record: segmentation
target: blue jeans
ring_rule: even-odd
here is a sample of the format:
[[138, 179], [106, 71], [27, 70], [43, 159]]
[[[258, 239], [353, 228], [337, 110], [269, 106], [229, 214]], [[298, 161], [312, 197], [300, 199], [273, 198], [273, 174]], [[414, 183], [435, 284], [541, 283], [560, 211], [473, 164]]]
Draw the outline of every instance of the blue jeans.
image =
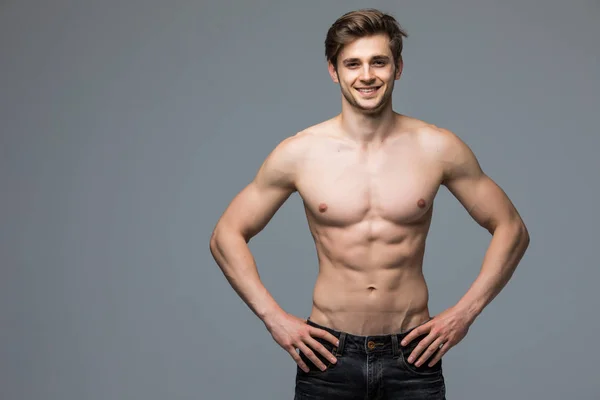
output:
[[[400, 342], [414, 327], [403, 333], [372, 336], [358, 336], [324, 327], [308, 319], [306, 324], [328, 331], [339, 339], [338, 347], [323, 339], [314, 337], [337, 358], [337, 363], [333, 364], [315, 351], [315, 353], [328, 368], [322, 372], [300, 351], [300, 355], [311, 371], [307, 373], [297, 366], [295, 394], [295, 400], [345, 400], [349, 399], [364, 400], [445, 400], [445, 382], [442, 369], [442, 360], [438, 361], [433, 367], [429, 367], [426, 362], [419, 367], [408, 363], [407, 359], [411, 352], [425, 335], [416, 338], [404, 348]], [[429, 361], [433, 358], [435, 354], [430, 357]]]

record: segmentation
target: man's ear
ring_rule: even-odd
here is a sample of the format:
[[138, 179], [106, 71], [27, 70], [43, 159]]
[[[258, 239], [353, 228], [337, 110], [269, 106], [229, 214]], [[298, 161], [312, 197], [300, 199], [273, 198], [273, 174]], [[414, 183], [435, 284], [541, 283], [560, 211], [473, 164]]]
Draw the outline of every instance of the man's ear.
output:
[[399, 60], [396, 66], [396, 69], [395, 80], [398, 80], [400, 77], [402, 73], [403, 67], [403, 62], [402, 58], [399, 58]]
[[339, 79], [338, 78], [337, 73], [334, 66], [331, 62], [332, 61], [328, 61], [328, 71], [330, 76], [334, 83], [339, 83]]

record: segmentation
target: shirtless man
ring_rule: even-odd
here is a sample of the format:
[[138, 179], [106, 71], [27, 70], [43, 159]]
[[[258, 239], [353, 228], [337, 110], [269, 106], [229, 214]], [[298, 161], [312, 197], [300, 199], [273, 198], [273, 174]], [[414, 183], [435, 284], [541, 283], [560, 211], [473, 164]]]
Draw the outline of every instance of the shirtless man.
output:
[[[327, 34], [326, 51], [330, 76], [341, 89], [342, 113], [281, 141], [265, 160], [253, 180], [233, 199], [216, 225], [210, 243], [211, 252], [231, 285], [256, 315], [262, 320], [274, 339], [297, 363], [295, 399], [445, 399], [445, 385], [441, 365], [444, 354], [463, 339], [474, 320], [507, 283], [529, 244], [528, 232], [516, 209], [500, 187], [482, 171], [474, 154], [458, 136], [448, 130], [392, 111], [392, 90], [402, 71], [402, 38], [407, 36], [394, 18], [373, 9], [348, 12], [334, 23]], [[318, 255], [319, 273], [314, 290], [312, 311], [307, 321], [289, 314], [280, 307], [261, 283], [255, 262], [247, 243], [262, 230], [290, 195], [296, 191], [301, 196]], [[472, 218], [492, 235], [479, 275], [466, 293], [455, 305], [431, 318], [428, 308], [428, 291], [422, 270], [426, 238], [431, 222], [434, 198], [442, 184], [460, 201]]]

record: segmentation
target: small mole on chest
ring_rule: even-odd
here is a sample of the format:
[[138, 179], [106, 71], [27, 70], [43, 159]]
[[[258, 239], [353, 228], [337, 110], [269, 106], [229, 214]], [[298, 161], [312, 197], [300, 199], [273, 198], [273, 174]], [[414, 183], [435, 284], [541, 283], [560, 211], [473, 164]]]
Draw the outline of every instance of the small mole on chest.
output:
[[323, 203], [322, 202], [319, 206], [319, 210], [320, 212], [324, 212], [326, 211], [328, 207], [327, 204]]
[[417, 203], [418, 207], [423, 208], [426, 206], [426, 202], [423, 198], [419, 199]]

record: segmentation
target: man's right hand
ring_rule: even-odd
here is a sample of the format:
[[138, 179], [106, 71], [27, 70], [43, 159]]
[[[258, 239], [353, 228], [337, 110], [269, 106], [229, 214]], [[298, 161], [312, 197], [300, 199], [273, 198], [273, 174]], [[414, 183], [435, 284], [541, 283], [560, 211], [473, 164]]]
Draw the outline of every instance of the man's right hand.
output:
[[272, 319], [266, 326], [276, 342], [285, 350], [289, 353], [301, 369], [306, 372], [310, 372], [309, 368], [296, 351], [297, 348], [320, 369], [324, 371], [327, 367], [318, 358], [314, 351], [318, 352], [333, 363], [338, 361], [322, 344], [313, 338], [318, 337], [331, 342], [334, 346], [338, 347], [338, 339], [329, 332], [309, 325], [303, 320], [286, 312]]

